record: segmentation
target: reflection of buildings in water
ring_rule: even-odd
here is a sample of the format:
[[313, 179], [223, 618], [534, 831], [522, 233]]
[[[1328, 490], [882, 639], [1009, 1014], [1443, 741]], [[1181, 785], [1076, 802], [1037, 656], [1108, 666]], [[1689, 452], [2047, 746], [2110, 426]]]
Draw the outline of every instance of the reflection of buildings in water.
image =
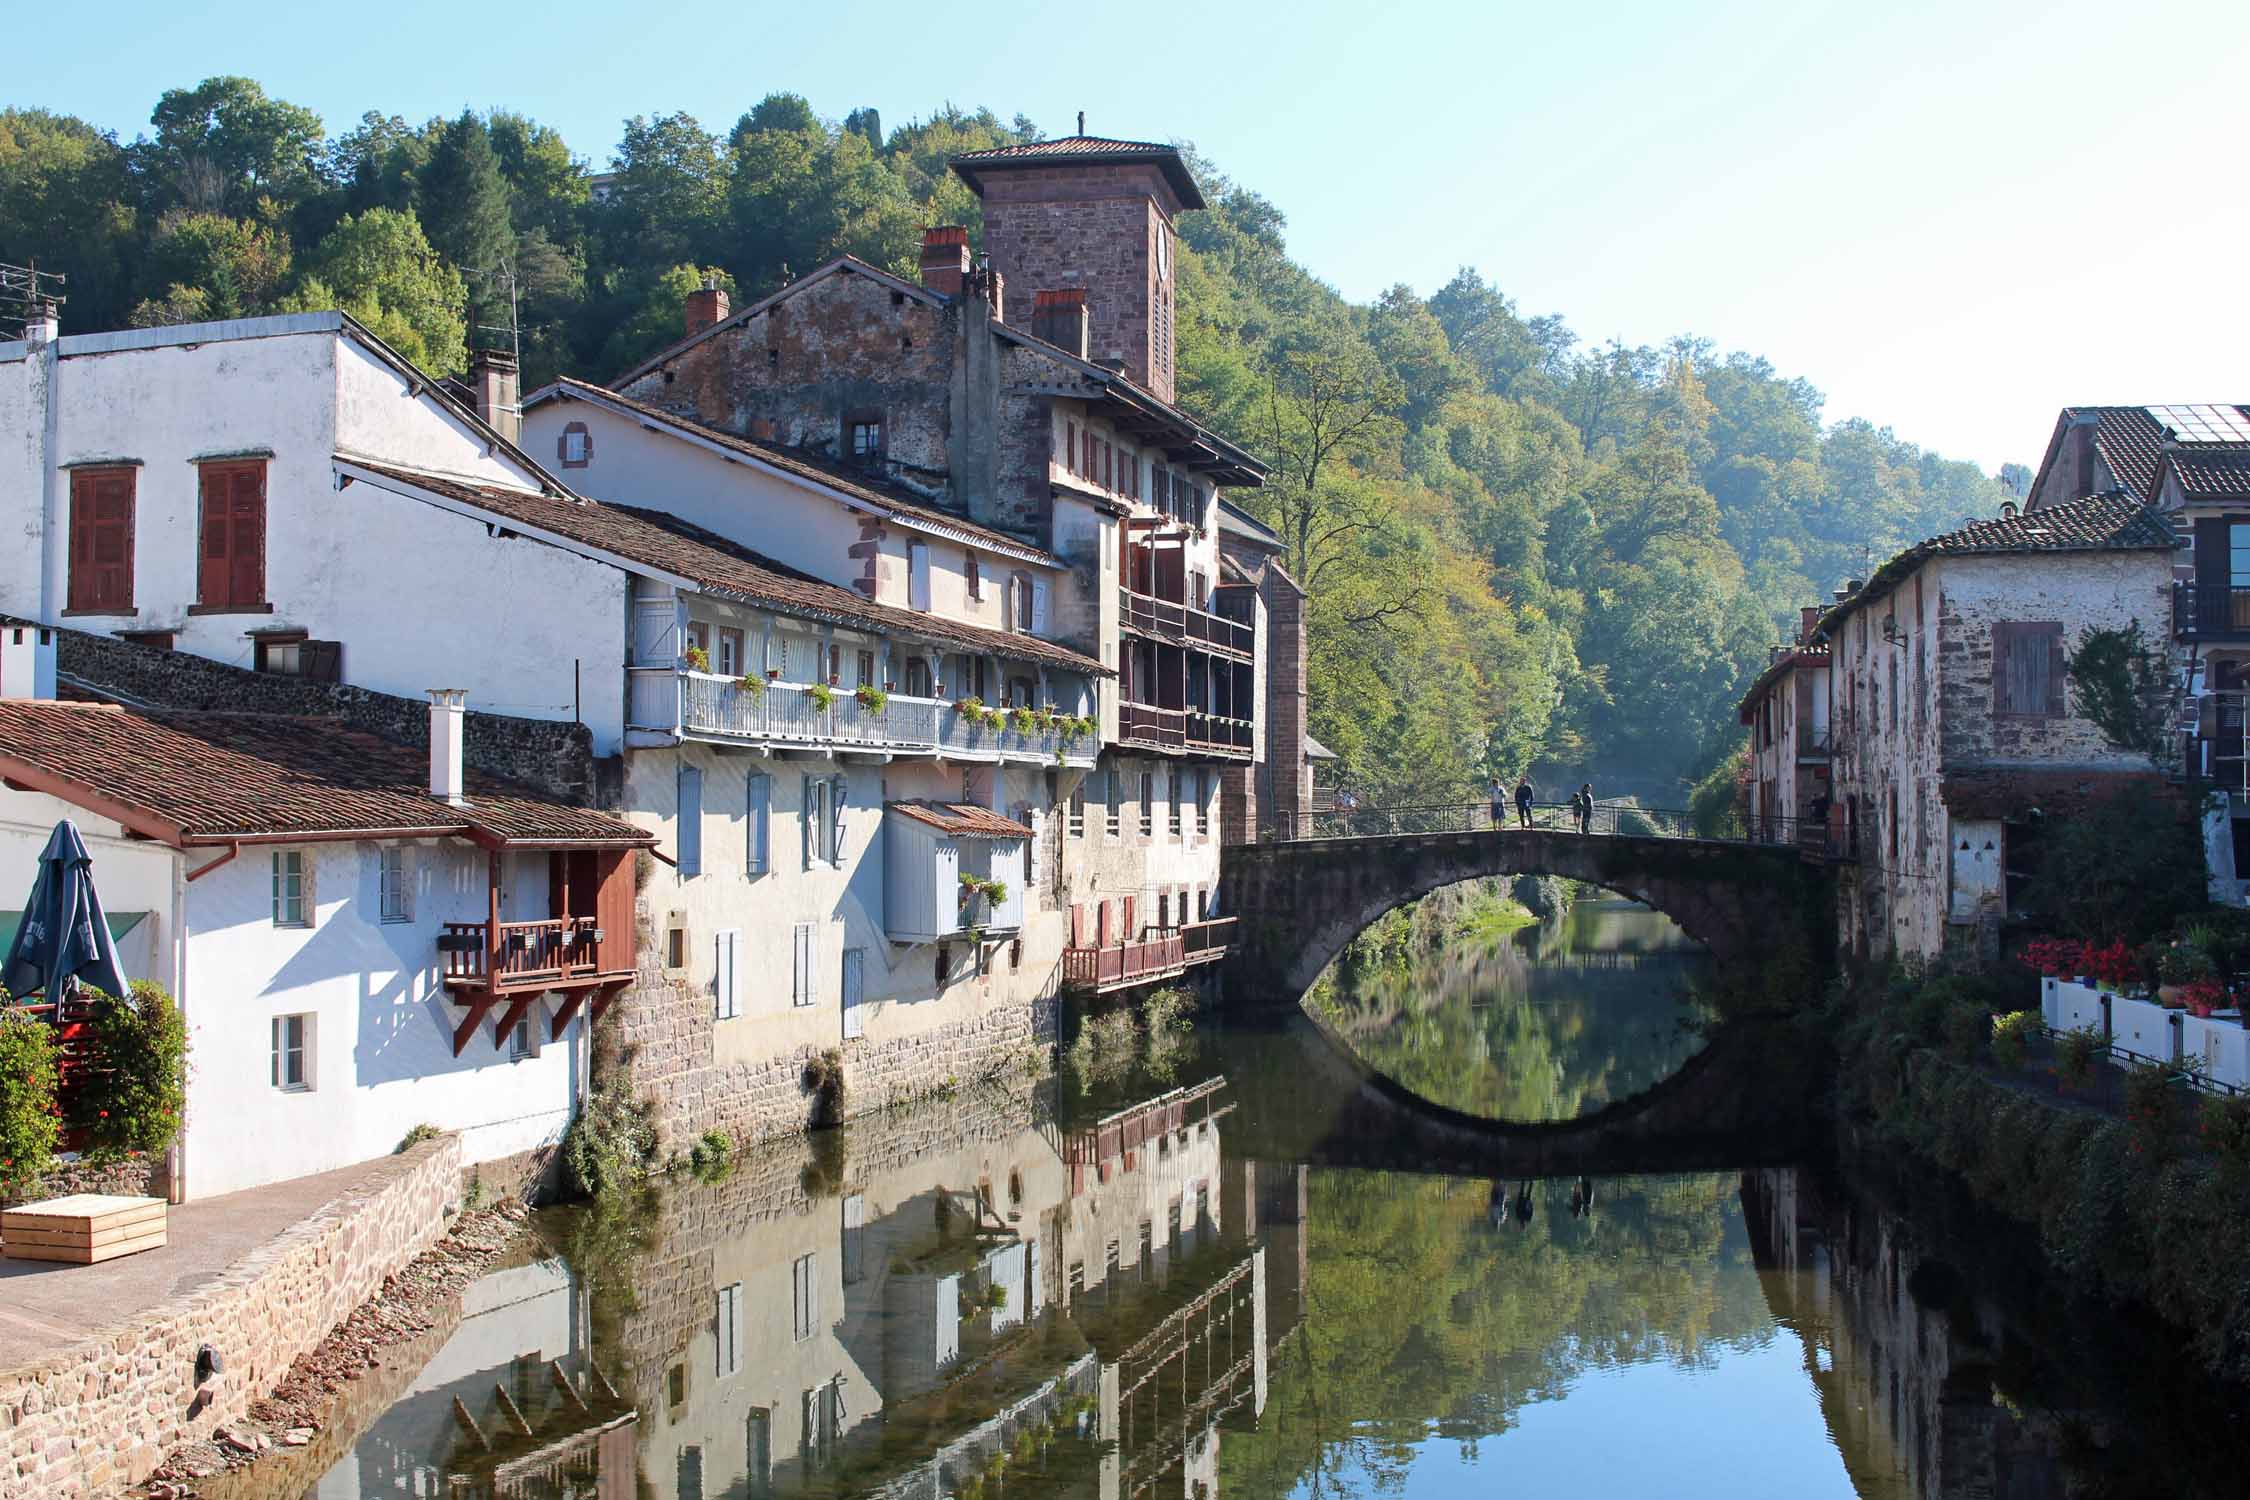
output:
[[587, 1312], [583, 1292], [559, 1258], [491, 1272], [465, 1290], [461, 1322], [406, 1389], [312, 1487], [312, 1500], [358, 1500], [401, 1495], [443, 1495], [449, 1500], [524, 1500], [562, 1494], [629, 1500], [634, 1494], [635, 1415], [589, 1357]]
[[1862, 1199], [1827, 1202], [1807, 1175], [1795, 1168], [1746, 1172], [1741, 1197], [1761, 1280], [1776, 1321], [1798, 1333], [1825, 1418], [1861, 1500], [1954, 1500], [1967, 1496], [2060, 1494], [2060, 1477], [2048, 1445], [1996, 1397], [1989, 1366], [1999, 1339], [1997, 1317], [1960, 1297], [1957, 1273], [1942, 1263], [1924, 1260], [1899, 1221]]
[[796, 1152], [749, 1156], [723, 1184], [684, 1184], [666, 1196], [656, 1246], [634, 1265], [638, 1303], [621, 1328], [642, 1412], [640, 1475], [665, 1500], [714, 1500], [814, 1493], [956, 1494], [994, 1466], [1060, 1435], [1096, 1439], [1101, 1456], [1074, 1479], [1056, 1470], [1047, 1485], [1105, 1496], [1214, 1490], [1220, 1421], [1262, 1409], [1265, 1394], [1266, 1250], [1257, 1242], [1261, 1217], [1289, 1238], [1291, 1307], [1302, 1284], [1302, 1170], [1226, 1163], [1220, 1153], [1221, 1082], [1164, 1095], [1062, 1138], [1027, 1111], [1005, 1120], [881, 1119], [853, 1126], [842, 1197], [806, 1198]]

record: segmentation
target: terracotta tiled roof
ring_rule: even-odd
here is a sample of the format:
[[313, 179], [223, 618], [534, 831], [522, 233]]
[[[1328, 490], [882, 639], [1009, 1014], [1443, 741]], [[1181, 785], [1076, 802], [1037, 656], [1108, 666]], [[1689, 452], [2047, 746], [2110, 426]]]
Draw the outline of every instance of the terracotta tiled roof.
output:
[[1002, 840], [1028, 839], [1034, 835], [1030, 828], [987, 809], [971, 804], [936, 803], [919, 801], [893, 801], [886, 804], [892, 811], [956, 837], [972, 837]]
[[624, 820], [554, 802], [527, 788], [471, 769], [466, 774], [468, 807], [455, 807], [428, 794], [428, 748], [402, 745], [322, 719], [270, 715], [139, 711], [103, 704], [38, 700], [0, 700], [0, 762], [10, 776], [174, 842], [209, 843], [259, 835], [349, 836], [401, 832], [472, 837], [486, 843], [576, 843], [621, 846], [650, 844], [654, 837]]
[[673, 427], [831, 489], [910, 521], [919, 521], [1057, 569], [1065, 564], [1040, 547], [935, 505], [928, 500], [870, 474], [801, 448], [751, 439], [592, 384], [565, 377], [556, 379], [554, 389], [597, 403], [614, 404], [648, 420]]
[[980, 173], [1038, 166], [1148, 162], [1158, 166], [1186, 209], [1201, 209], [1207, 206], [1178, 148], [1167, 144], [1079, 135], [1046, 141], [1013, 144], [954, 156], [949, 163], [971, 188], [981, 194]]
[[2136, 495], [2116, 490], [2008, 517], [1993, 517], [1928, 539], [1909, 552], [1979, 553], [1990, 552], [2172, 548], [2177, 540], [2167, 524]]
[[2193, 447], [2173, 447], [2166, 456], [2186, 495], [2191, 499], [2232, 499], [2250, 497], [2250, 449], [2213, 445]]
[[2125, 491], [2114, 491], [1978, 522], [1922, 541], [1888, 560], [1857, 594], [1830, 607], [1816, 629], [1826, 635], [1850, 612], [1883, 597], [1932, 556], [2097, 551], [2172, 551], [2180, 544], [2168, 523], [2145, 501]]
[[799, 572], [665, 512], [479, 485], [459, 478], [421, 474], [338, 454], [339, 461], [534, 526], [634, 563], [687, 579], [704, 592], [733, 597], [787, 614], [936, 641], [998, 656], [1098, 676], [1115, 675], [1093, 658], [1033, 636], [971, 625], [940, 616], [873, 603], [855, 592]]
[[1755, 680], [1738, 703], [1738, 714], [1742, 723], [1751, 722], [1755, 706], [1785, 674], [1798, 667], [1825, 669], [1830, 659], [1829, 649], [1825, 646], [1799, 646], [1775, 651], [1768, 665]]
[[2097, 416], [2096, 446], [2116, 479], [2132, 493], [2143, 498], [2151, 498], [2166, 439], [2165, 429], [2144, 406], [2094, 408]]

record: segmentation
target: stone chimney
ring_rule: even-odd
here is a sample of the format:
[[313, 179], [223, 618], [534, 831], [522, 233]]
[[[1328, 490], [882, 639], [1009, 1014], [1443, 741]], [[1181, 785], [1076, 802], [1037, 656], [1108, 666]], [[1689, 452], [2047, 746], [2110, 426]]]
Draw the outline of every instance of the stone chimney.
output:
[[430, 699], [430, 795], [453, 806], [467, 806], [463, 762], [466, 691], [458, 689], [432, 689], [427, 692]]
[[477, 349], [470, 352], [470, 379], [477, 415], [511, 443], [519, 443], [521, 432], [521, 412], [518, 361], [512, 353], [488, 349]]
[[970, 257], [967, 228], [955, 225], [942, 225], [926, 228], [921, 252], [920, 271], [922, 284], [928, 289], [951, 298], [960, 295], [970, 267]]
[[1806, 645], [1811, 643], [1822, 611], [1818, 606], [1803, 606], [1800, 610], [1800, 627], [1799, 644]]
[[1082, 288], [1035, 291], [1031, 325], [1032, 335], [1083, 359], [1087, 356], [1089, 323], [1086, 289]]
[[0, 626], [0, 699], [53, 699], [56, 694], [55, 638], [52, 629], [28, 624]]
[[729, 316], [730, 302], [727, 293], [709, 277], [703, 286], [689, 293], [685, 301], [685, 335], [691, 337], [723, 321]]

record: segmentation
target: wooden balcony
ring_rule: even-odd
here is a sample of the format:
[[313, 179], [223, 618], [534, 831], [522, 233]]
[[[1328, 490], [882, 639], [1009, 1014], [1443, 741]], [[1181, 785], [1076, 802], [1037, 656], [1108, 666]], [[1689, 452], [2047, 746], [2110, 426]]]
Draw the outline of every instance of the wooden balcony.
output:
[[1178, 601], [1165, 600], [1129, 589], [1121, 590], [1121, 624], [1125, 630], [1157, 641], [1199, 648], [1240, 661], [1251, 661], [1255, 647], [1254, 627]]
[[549, 857], [549, 908], [563, 915], [519, 921], [501, 921], [501, 853], [489, 855], [487, 921], [443, 923], [437, 940], [444, 988], [464, 1012], [454, 1031], [454, 1054], [459, 1057], [488, 1015], [499, 1012], [492, 1038], [499, 1049], [540, 996], [552, 992], [562, 997], [551, 1021], [550, 1040], [557, 1040], [583, 1007], [595, 1021], [634, 978], [636, 943], [633, 913], [635, 858], [631, 849], [553, 851]]
[[860, 703], [850, 688], [827, 689], [828, 706], [822, 707], [811, 685], [776, 682], [746, 688], [740, 679], [668, 668], [635, 670], [631, 680], [630, 726], [705, 740], [778, 747], [802, 746], [939, 758], [1057, 764], [1092, 765], [1099, 748], [1096, 735], [1073, 737], [1054, 727], [1020, 726], [1013, 719], [997, 729], [972, 721], [950, 702], [893, 693], [879, 710]]
[[[1176, 1089], [1126, 1109], [1104, 1116], [1090, 1126], [1079, 1128], [1064, 1139], [1064, 1163], [1078, 1170], [1120, 1157], [1126, 1152], [1139, 1149], [1158, 1137], [1184, 1129], [1189, 1123], [1189, 1106], [1202, 1101], [1201, 1120], [1214, 1117], [1213, 1097], [1227, 1085], [1224, 1077], [1215, 1077], [1198, 1084]], [[1079, 1187], [1079, 1178], [1074, 1172], [1074, 1193]]]
[[2183, 640], [2208, 641], [2250, 641], [2250, 589], [2200, 583], [2175, 584], [2174, 631]]
[[1221, 918], [1177, 928], [1149, 929], [1139, 940], [1103, 946], [1064, 948], [1062, 982], [1065, 988], [1094, 993], [1104, 993], [1183, 975], [1190, 967], [1223, 958], [1233, 937], [1236, 918]]
[[1119, 742], [1136, 747], [1184, 754], [1193, 753], [1229, 759], [1250, 759], [1254, 753], [1252, 722], [1196, 710], [1162, 707], [1146, 703], [1124, 702], [1119, 705]]

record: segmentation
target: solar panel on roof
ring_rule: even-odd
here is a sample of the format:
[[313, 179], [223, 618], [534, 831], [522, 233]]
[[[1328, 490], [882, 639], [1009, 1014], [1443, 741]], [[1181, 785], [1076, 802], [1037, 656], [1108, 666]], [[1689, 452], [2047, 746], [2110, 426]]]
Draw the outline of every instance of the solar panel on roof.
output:
[[2185, 443], [2250, 443], [2250, 419], [2236, 406], [2224, 404], [2189, 404], [2148, 407], [2149, 413], [2165, 426], [2174, 441]]

